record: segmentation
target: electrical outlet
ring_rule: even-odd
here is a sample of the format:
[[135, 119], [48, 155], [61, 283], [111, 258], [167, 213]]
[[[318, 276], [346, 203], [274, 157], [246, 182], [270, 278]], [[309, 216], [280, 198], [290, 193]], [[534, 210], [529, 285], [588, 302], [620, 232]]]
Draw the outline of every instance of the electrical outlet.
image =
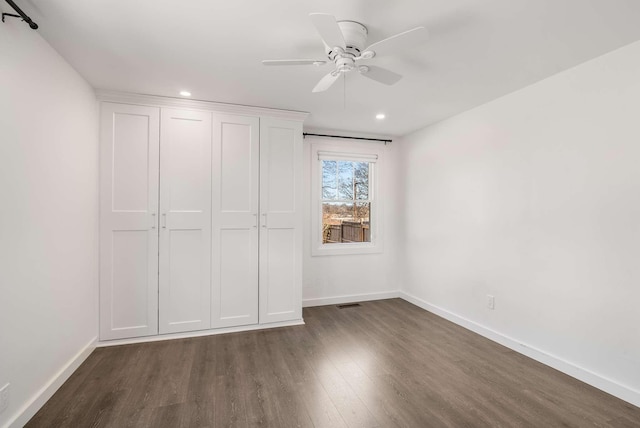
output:
[[486, 298], [487, 308], [494, 310], [495, 308], [495, 299], [493, 295], [487, 295]]
[[0, 390], [0, 413], [4, 412], [7, 408], [9, 404], [9, 399], [10, 385], [8, 382], [7, 384], [3, 386]]

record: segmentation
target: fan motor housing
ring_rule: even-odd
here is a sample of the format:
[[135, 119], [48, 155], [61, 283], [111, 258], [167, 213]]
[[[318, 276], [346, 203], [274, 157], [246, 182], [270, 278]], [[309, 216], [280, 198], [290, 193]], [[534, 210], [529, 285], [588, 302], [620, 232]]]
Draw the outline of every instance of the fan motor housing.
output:
[[[345, 41], [346, 49], [344, 53], [355, 58], [361, 54], [365, 47], [368, 34], [367, 28], [362, 24], [355, 21], [350, 21], [346, 20], [337, 22], [343, 35]], [[337, 56], [342, 53], [338, 50], [334, 50], [333, 47], [327, 47], [326, 52], [330, 60], [334, 61]]]

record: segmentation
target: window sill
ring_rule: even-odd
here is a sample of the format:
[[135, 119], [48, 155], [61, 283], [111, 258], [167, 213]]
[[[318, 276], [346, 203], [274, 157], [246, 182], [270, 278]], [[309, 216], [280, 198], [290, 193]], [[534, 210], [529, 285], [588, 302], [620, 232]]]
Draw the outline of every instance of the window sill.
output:
[[350, 255], [379, 254], [383, 252], [383, 248], [380, 243], [376, 244], [348, 243], [339, 243], [335, 244], [327, 244], [312, 247], [311, 255], [314, 256]]

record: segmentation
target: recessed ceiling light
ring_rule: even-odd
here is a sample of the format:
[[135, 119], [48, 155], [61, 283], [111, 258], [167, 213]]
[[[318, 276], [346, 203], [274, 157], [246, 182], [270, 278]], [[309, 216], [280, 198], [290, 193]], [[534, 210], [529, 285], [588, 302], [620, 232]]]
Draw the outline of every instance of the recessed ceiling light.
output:
[[190, 97], [191, 96], [191, 92], [183, 90], [178, 93], [182, 96], [186, 97]]
[[385, 118], [385, 114], [384, 113], [380, 113], [376, 115], [376, 119], [381, 120]]

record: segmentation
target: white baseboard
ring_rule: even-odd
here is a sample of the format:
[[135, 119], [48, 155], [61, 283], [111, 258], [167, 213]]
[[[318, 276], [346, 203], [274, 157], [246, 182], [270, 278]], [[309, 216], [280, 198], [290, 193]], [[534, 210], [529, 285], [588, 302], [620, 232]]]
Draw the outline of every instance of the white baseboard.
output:
[[124, 339], [120, 339], [101, 341], [97, 343], [97, 347], [104, 347], [140, 343], [189, 338], [239, 332], [243, 332], [267, 329], [290, 326], [305, 325], [303, 318], [298, 320], [285, 321], [262, 324], [257, 324], [235, 327], [220, 328], [181, 333], [174, 333]]
[[350, 303], [376, 300], [380, 300], [400, 297], [400, 292], [396, 290], [396, 291], [379, 292], [373, 293], [346, 295], [323, 298], [307, 299], [303, 299], [303, 307], [310, 307], [330, 305]]
[[97, 339], [97, 336], [88, 343], [73, 357], [25, 404], [20, 409], [9, 421], [6, 427], [11, 428], [20, 428], [24, 426], [76, 370], [82, 364], [95, 348]]
[[427, 302], [410, 294], [400, 291], [399, 297], [419, 307], [437, 315], [478, 334], [544, 364], [634, 405], [640, 407], [640, 392], [618, 382], [595, 373], [547, 352], [514, 339], [447, 310]]

